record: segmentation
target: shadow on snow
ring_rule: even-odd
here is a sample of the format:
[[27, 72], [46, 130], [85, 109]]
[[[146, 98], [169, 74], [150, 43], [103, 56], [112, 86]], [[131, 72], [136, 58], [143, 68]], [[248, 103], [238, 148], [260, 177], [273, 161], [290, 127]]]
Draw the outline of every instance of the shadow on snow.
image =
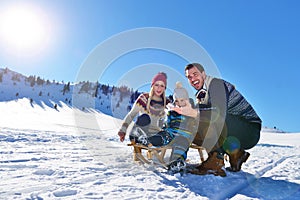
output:
[[179, 181], [169, 180], [160, 173], [158, 171], [157, 175], [158, 175], [164, 178], [160, 181], [164, 184], [178, 188], [188, 188], [192, 192], [200, 196], [215, 200], [232, 198], [236, 195], [243, 195], [249, 197], [261, 199], [279, 199], [298, 200], [300, 197], [300, 185], [296, 183], [289, 182], [284, 180], [275, 180], [270, 177], [265, 177], [257, 178], [257, 175], [252, 174], [245, 172], [238, 172], [234, 173], [230, 172], [227, 172], [227, 177], [222, 177], [211, 175], [206, 175], [202, 176], [196, 175], [190, 175], [183, 176], [178, 178]]

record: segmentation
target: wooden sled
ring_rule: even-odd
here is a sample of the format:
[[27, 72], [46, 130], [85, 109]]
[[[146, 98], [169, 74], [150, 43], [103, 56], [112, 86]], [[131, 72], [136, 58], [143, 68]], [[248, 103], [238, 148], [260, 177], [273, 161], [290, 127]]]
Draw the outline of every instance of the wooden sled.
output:
[[[133, 146], [134, 150], [134, 152], [133, 159], [136, 161], [141, 161], [148, 164], [152, 163], [154, 157], [164, 166], [168, 166], [166, 165], [170, 163], [170, 160], [165, 158], [166, 152], [168, 150], [172, 151], [171, 152], [170, 156], [171, 154], [172, 156], [173, 152], [172, 146], [168, 146], [168, 145], [162, 147], [146, 146], [133, 142], [135, 141], [130, 141], [132, 142], [126, 145], [131, 146]], [[201, 162], [205, 161], [203, 151], [207, 151], [202, 147], [191, 143], [190, 148], [191, 148], [198, 150]]]

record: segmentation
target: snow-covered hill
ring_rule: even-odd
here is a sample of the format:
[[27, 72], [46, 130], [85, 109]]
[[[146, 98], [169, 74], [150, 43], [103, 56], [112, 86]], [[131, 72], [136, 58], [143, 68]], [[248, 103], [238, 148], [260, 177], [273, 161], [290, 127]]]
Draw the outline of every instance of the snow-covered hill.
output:
[[74, 84], [69, 82], [68, 83], [45, 80], [39, 77], [31, 76], [27, 77], [23, 75], [5, 68], [6, 69], [0, 68], [0, 101], [7, 101], [28, 98], [31, 103], [35, 103], [41, 106], [46, 105], [53, 108], [60, 107], [62, 103], [82, 110], [92, 108], [112, 116], [119, 118], [123, 118], [127, 113], [133, 102], [138, 95], [138, 92], [134, 92], [130, 89], [124, 86], [122, 87], [117, 87], [96, 83], [92, 83], [87, 81]]
[[262, 131], [265, 132], [280, 133], [289, 133], [287, 132], [286, 132], [275, 127], [271, 128], [267, 127], [262, 127]]
[[[72, 108], [62, 101], [58, 111], [46, 105], [41, 106], [34, 102], [30, 104], [27, 98], [4, 102], [0, 102], [0, 111], [1, 115], [0, 126], [0, 199], [127, 199], [296, 199], [300, 199], [300, 147], [299, 142], [300, 134], [284, 134], [268, 132], [263, 132], [259, 144], [248, 152], [252, 154], [244, 165], [241, 172], [235, 173], [227, 172], [227, 177], [218, 177], [211, 175], [200, 176], [188, 174], [183, 176], [167, 174], [165, 169], [148, 165], [142, 165], [132, 161], [132, 148], [127, 146], [128, 137], [124, 143], [118, 141], [117, 133], [121, 120], [112, 117], [92, 110], [85, 112], [80, 109]], [[199, 155], [194, 151], [190, 150], [188, 156], [191, 161], [199, 162]]]

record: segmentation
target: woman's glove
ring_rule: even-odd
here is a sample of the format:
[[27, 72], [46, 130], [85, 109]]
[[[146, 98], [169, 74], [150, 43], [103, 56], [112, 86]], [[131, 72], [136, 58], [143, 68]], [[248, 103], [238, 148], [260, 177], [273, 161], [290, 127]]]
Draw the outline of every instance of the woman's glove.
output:
[[124, 131], [119, 131], [118, 134], [120, 138], [120, 141], [123, 142], [125, 138], [126, 133], [122, 132]]

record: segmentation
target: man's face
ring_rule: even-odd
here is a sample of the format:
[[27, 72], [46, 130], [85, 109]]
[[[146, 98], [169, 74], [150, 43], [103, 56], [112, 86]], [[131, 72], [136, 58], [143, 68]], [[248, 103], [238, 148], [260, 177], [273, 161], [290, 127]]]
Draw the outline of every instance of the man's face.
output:
[[197, 90], [201, 89], [203, 87], [204, 81], [206, 77], [206, 75], [204, 71], [202, 73], [195, 67], [193, 67], [191, 68], [185, 72], [190, 84], [192, 86]]

